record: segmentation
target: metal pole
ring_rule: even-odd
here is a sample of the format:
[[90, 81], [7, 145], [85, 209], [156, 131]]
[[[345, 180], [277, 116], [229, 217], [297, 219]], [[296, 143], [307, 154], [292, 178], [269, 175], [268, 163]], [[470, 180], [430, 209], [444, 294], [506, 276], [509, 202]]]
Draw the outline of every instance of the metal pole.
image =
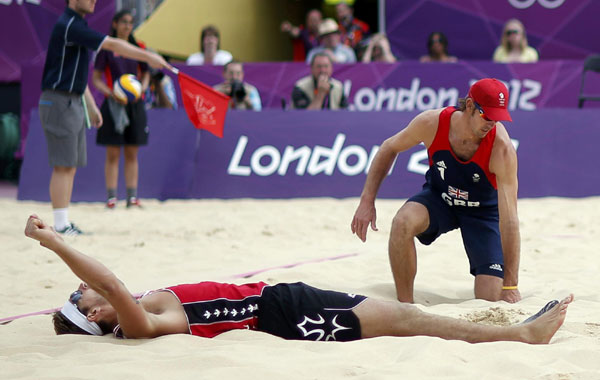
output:
[[385, 4], [386, 0], [378, 0], [378, 17], [379, 33], [384, 33], [386, 32], [385, 23]]
[[137, 0], [135, 5], [136, 9], [136, 26], [140, 25], [146, 18], [146, 1], [144, 0]]

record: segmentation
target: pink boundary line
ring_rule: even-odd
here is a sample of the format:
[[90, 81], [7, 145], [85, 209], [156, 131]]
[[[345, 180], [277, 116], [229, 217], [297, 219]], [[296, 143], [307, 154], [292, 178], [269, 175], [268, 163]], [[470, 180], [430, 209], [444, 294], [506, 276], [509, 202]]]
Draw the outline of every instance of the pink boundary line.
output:
[[[226, 279], [233, 279], [246, 278], [269, 271], [279, 269], [287, 269], [307, 264], [317, 263], [327, 261], [331, 261], [357, 256], [359, 253], [349, 253], [351, 254], [346, 254], [322, 258], [307, 260], [294, 263], [270, 267], [252, 271], [244, 273], [236, 274], [224, 277]], [[50, 314], [60, 310], [61, 306], [56, 308], [48, 309], [40, 311], [28, 313], [20, 315], [2, 318], [0, 318], [0, 325], [3, 325], [15, 320], [31, 316]], [[142, 293], [136, 293], [133, 297], [138, 297], [142, 295]]]

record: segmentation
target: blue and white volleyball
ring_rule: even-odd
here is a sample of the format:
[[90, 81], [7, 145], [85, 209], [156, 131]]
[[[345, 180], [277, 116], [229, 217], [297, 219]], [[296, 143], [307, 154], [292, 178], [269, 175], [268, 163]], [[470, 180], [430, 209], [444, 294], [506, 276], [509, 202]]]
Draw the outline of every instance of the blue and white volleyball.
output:
[[114, 95], [119, 99], [125, 102], [132, 102], [137, 100], [141, 97], [142, 87], [140, 81], [132, 74], [123, 74], [119, 79], [114, 82], [113, 91]]

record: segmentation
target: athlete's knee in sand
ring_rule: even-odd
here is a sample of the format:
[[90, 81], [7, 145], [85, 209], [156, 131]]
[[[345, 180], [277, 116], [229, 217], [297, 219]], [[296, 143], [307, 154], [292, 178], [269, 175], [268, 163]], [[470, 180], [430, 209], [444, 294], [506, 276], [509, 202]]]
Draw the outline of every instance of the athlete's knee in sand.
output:
[[503, 282], [502, 278], [495, 276], [481, 274], [476, 276], [475, 275], [474, 286], [474, 293], [476, 299], [481, 299], [489, 301], [494, 302], [501, 300], [501, 295]]

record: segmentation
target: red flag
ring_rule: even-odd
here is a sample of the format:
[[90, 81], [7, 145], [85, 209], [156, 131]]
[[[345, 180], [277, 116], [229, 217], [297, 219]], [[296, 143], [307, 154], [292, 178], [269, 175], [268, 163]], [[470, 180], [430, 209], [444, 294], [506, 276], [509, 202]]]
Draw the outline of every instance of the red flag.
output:
[[206, 85], [179, 71], [178, 78], [184, 107], [190, 120], [197, 129], [203, 129], [207, 130], [219, 138], [223, 138], [223, 133], [225, 118], [230, 98]]

